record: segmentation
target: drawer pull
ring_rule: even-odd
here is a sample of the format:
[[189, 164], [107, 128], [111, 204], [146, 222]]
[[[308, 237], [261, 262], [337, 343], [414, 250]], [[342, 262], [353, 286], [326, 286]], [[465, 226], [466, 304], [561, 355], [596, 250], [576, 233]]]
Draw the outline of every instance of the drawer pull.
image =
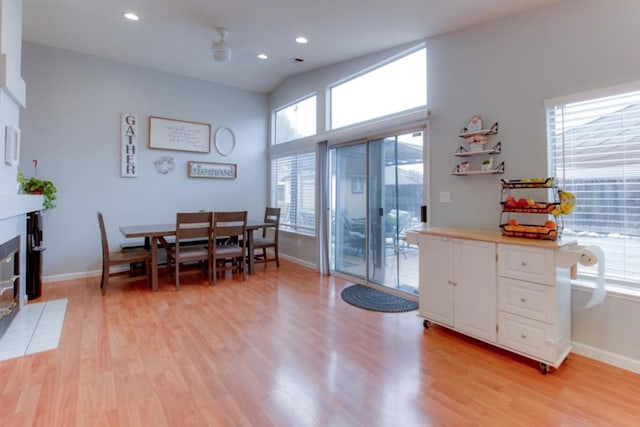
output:
[[521, 338], [524, 339], [528, 338], [527, 337], [526, 334], [521, 334]]
[[522, 303], [528, 302], [527, 301], [527, 299], [525, 297], [521, 297], [520, 299]]
[[526, 267], [527, 265], [527, 263], [523, 261], [521, 262], [521, 266]]

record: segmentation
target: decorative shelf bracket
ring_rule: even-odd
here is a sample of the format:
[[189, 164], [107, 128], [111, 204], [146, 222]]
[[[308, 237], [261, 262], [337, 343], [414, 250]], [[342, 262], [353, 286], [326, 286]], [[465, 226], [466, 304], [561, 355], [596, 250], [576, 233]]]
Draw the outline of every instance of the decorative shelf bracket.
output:
[[482, 154], [495, 155], [501, 153], [501, 142], [497, 142], [491, 149], [475, 151], [471, 151], [466, 148], [460, 145], [454, 154], [454, 156], [465, 157]]

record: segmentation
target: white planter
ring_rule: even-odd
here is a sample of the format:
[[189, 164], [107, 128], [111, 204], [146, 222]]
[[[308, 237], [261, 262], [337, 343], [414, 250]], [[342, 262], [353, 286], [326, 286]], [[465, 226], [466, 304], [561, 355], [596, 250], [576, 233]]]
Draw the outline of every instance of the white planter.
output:
[[493, 168], [493, 160], [491, 157], [489, 160], [488, 158], [488, 163], [483, 163], [481, 166], [481, 170], [484, 171], [491, 171]]

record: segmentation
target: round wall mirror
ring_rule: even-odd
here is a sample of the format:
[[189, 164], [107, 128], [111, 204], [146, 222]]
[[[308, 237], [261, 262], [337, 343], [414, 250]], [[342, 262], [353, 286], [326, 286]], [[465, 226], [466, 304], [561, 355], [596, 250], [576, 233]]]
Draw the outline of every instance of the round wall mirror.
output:
[[216, 149], [221, 155], [226, 156], [232, 153], [235, 147], [236, 143], [235, 135], [232, 130], [226, 127], [219, 127], [216, 132], [214, 136], [215, 140], [214, 142]]

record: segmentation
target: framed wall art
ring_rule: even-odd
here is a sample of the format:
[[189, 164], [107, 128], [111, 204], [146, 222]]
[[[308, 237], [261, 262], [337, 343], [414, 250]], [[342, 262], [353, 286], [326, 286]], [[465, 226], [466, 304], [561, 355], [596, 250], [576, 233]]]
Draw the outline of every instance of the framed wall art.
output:
[[188, 176], [194, 178], [211, 178], [234, 179], [237, 177], [237, 165], [233, 163], [200, 162], [198, 161], [188, 161]]
[[149, 116], [149, 149], [157, 149], [209, 153], [211, 149], [211, 124], [159, 117], [153, 116]]

